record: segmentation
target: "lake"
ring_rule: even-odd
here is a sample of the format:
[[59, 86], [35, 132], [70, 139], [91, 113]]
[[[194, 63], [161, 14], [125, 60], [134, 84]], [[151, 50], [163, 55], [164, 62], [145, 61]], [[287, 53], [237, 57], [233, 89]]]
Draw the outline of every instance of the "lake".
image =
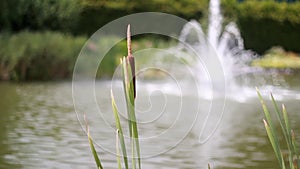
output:
[[[236, 92], [229, 91], [224, 108], [224, 100], [219, 98], [211, 99], [194, 95], [194, 91], [187, 92], [183, 95], [177, 92], [176, 85], [170, 85], [166, 82], [157, 80], [138, 82], [137, 113], [141, 141], [142, 161], [143, 168], [152, 168], [173, 169], [207, 168], [208, 161], [214, 169], [220, 168], [224, 169], [240, 168], [255, 169], [259, 168], [268, 169], [278, 168], [277, 162], [271, 146], [268, 140], [262, 121], [264, 117], [258, 100], [256, 96], [254, 86], [261, 88], [268, 104], [272, 107], [267, 93], [272, 91], [279, 102], [285, 104], [289, 113], [292, 126], [295, 129], [299, 144], [300, 136], [300, 104], [300, 75], [294, 74], [273, 73], [264, 75], [270, 79], [253, 83], [245, 88], [239, 88]], [[96, 147], [103, 162], [105, 168], [117, 168], [115, 156], [115, 132], [110, 99], [110, 90], [113, 85], [113, 91], [120, 109], [122, 117], [126, 117], [124, 110], [122, 88], [122, 82], [117, 80], [113, 82], [105, 80], [95, 82], [95, 95], [84, 95], [92, 87], [89, 83], [81, 82], [77, 84], [83, 88], [74, 92], [90, 98], [81, 98], [76, 101], [75, 110], [72, 95], [72, 82], [58, 82], [0, 83], [0, 167], [5, 169], [20, 168], [36, 169], [41, 168], [96, 168], [87, 140], [83, 123], [83, 113], [86, 114], [92, 135], [97, 145]], [[207, 112], [211, 112], [213, 120], [208, 122], [202, 136], [209, 139], [200, 143], [199, 136]], [[182, 91], [189, 91], [189, 83], [185, 82], [186, 86]], [[94, 105], [93, 100], [99, 105]]]

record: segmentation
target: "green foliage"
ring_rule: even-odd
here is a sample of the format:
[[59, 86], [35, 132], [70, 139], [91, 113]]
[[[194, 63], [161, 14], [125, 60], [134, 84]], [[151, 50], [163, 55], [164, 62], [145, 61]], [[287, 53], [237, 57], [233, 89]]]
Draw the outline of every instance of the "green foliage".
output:
[[259, 58], [252, 61], [251, 65], [253, 66], [257, 66], [267, 68], [283, 68], [300, 69], [300, 57], [298, 54], [291, 52], [287, 52], [285, 51], [281, 48], [277, 47], [273, 47], [264, 54], [262, 58]]
[[223, 0], [222, 2], [223, 12], [227, 17], [232, 18], [237, 21], [238, 24], [241, 31], [241, 34], [245, 41], [245, 48], [252, 49], [261, 54], [273, 46], [281, 46], [290, 51], [300, 52], [300, 46], [298, 45], [300, 40], [300, 12], [300, 2], [291, 3], [281, 2], [277, 2], [272, 0], [264, 1], [253, 0], [249, 0], [239, 3], [234, 0]]
[[0, 38], [0, 79], [30, 80], [45, 80], [67, 78], [72, 74], [74, 64], [81, 49], [86, 40], [84, 37], [78, 37], [74, 38], [73, 36], [52, 32], [35, 33], [29, 32], [23, 32], [13, 35], [2, 35]]
[[120, 0], [118, 1], [112, 0], [35, 0], [0, 0], [0, 31], [12, 31], [14, 32], [24, 30], [51, 30], [67, 32], [74, 34], [88, 34], [90, 35], [107, 23], [125, 15], [141, 12], [163, 12], [173, 14], [188, 19], [196, 18], [200, 19], [207, 10], [208, 4], [208, 0], [183, 0], [179, 1], [173, 0], [152, 0], [148, 1], [134, 0], [130, 1], [126, 0]]
[[[287, 112], [284, 105], [282, 105], [282, 111], [280, 110], [276, 101], [272, 94], [271, 93], [272, 102], [275, 108], [276, 113], [278, 121], [279, 121], [284, 138], [288, 151], [288, 160], [287, 158], [289, 168], [292, 169], [297, 169], [300, 167], [299, 152], [297, 147], [294, 133], [290, 126], [290, 123], [288, 117]], [[286, 167], [286, 163], [284, 158], [282, 145], [281, 145], [279, 141], [279, 137], [269, 111], [260, 93], [257, 88], [257, 93], [259, 97], [263, 110], [266, 120], [263, 120], [267, 133], [267, 134], [272, 146], [279, 163], [279, 165], [281, 169], [285, 169]]]
[[0, 0], [0, 23], [1, 27], [0, 30], [11, 31], [19, 31], [24, 29], [35, 30], [51, 30], [72, 31], [77, 25], [78, 21], [78, 17], [81, 11], [80, 0]]
[[[72, 74], [76, 59], [87, 38], [80, 36], [73, 36], [56, 32], [30, 32], [26, 31], [15, 34], [0, 34], [0, 80], [17, 80], [21, 81], [28, 80], [46, 80], [70, 78]], [[112, 76], [117, 65], [119, 65], [119, 58], [123, 57], [122, 52], [126, 52], [126, 41], [123, 40], [111, 48], [106, 54], [98, 67], [97, 78], [108, 77]], [[170, 46], [171, 44], [165, 40], [161, 39], [156, 39], [152, 37], [147, 37], [143, 39], [141, 38], [134, 42], [132, 48], [136, 50], [153, 47], [162, 48]], [[97, 41], [97, 44], [90, 46], [91, 49], [105, 47], [115, 41], [116, 37], [112, 36], [108, 36], [102, 38]]]
[[142, 12], [161, 12], [173, 14], [186, 19], [199, 19], [207, 12], [208, 4], [208, 0], [183, 0], [179, 1], [173, 0], [149, 0], [145, 1], [141, 0], [130, 0], [132, 1], [124, 0], [117, 1], [113, 0], [104, 0], [100, 1], [96, 0], [82, 0], [82, 12], [80, 16], [80, 20], [78, 29], [78, 33], [91, 34], [107, 23], [116, 19], [123, 16], [135, 13]]
[[300, 2], [294, 3], [279, 2], [273, 1], [255, 1], [251, 0], [253, 1], [246, 1], [237, 5], [237, 13], [239, 17], [244, 18], [253, 18], [258, 20], [261, 19], [269, 19], [274, 20], [278, 22], [289, 22], [293, 24], [299, 24], [300, 22], [300, 15], [299, 11], [300, 7]]

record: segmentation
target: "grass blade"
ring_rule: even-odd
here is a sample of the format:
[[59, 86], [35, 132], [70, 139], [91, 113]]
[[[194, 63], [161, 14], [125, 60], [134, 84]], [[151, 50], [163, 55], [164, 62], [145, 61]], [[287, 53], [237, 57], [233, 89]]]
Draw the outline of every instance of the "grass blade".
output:
[[268, 136], [274, 151], [279, 163], [281, 168], [285, 165], [283, 161], [284, 161], [282, 156], [278, 139], [273, 123], [268, 109], [257, 87], [256, 89], [257, 93], [261, 104], [263, 109], [264, 114], [266, 118], [266, 120], [263, 120], [267, 133]]
[[287, 112], [284, 105], [282, 105], [283, 120], [284, 120], [285, 125], [285, 129], [287, 132], [287, 138], [288, 138], [286, 142], [287, 142], [287, 144], [289, 151], [289, 159], [290, 167], [291, 169], [295, 168], [294, 164], [294, 160], [293, 159], [295, 155], [296, 151], [294, 148], [293, 143], [292, 133], [290, 132], [292, 132], [289, 121]]
[[296, 159], [296, 163], [297, 167], [295, 168], [300, 168], [300, 164], [299, 153], [298, 148], [296, 143], [295, 134], [293, 130], [291, 132], [292, 138], [292, 142], [293, 148], [295, 152]]
[[135, 169], [136, 168], [135, 155], [135, 143], [134, 138], [130, 138], [132, 139], [131, 143], [132, 157], [132, 169]]
[[95, 161], [98, 169], [103, 169], [100, 159], [98, 156], [97, 152], [94, 146], [93, 141], [90, 135], [88, 124], [88, 123], [85, 116], [84, 117], [85, 120], [87, 133], [90, 147], [91, 150]]
[[256, 88], [259, 99], [263, 109], [264, 114], [266, 118], [266, 120], [268, 123], [270, 127], [270, 129], [272, 133], [272, 135], [276, 137], [275, 131], [273, 126], [274, 126], [272, 122], [272, 120], [268, 109], [258, 89]]
[[283, 132], [284, 137], [287, 144], [289, 150], [291, 150], [290, 133], [289, 135], [290, 131], [290, 130], [287, 129], [286, 126], [285, 120], [283, 116], [284, 116], [284, 113], [280, 111], [280, 110], [276, 101], [272, 93], [271, 92], [271, 96], [272, 102], [275, 108], [276, 114], [277, 112], [277, 117], [279, 120], [280, 125]]
[[287, 139], [289, 145], [288, 146], [292, 147], [291, 144], [292, 144], [291, 141], [292, 143], [291, 133], [291, 129], [288, 117], [287, 112], [284, 105], [282, 105], [283, 119], [285, 124], [285, 128], [287, 132], [286, 131], [288, 139], [288, 141]]
[[121, 164], [121, 159], [120, 158], [121, 154], [120, 156], [119, 143], [119, 131], [117, 128], [116, 135], [116, 151], [117, 159], [118, 169], [122, 169]]
[[132, 129], [131, 131], [132, 125], [132, 119], [131, 114], [129, 110], [129, 109], [133, 109], [130, 107], [134, 106], [129, 102], [130, 98], [129, 100], [128, 88], [129, 88], [128, 86], [130, 82], [127, 81], [129, 81], [128, 78], [128, 69], [126, 64], [127, 60], [126, 62], [126, 57], [124, 57], [121, 59], [122, 69], [123, 81], [123, 85], [125, 96], [126, 103], [127, 109], [128, 122], [129, 130], [130, 137], [132, 137]]
[[276, 142], [276, 139], [272, 133], [271, 129], [267, 121], [263, 119], [263, 120], [267, 134], [272, 146], [274, 151], [279, 163], [281, 168], [283, 168], [284, 164], [285, 166], [282, 154], [280, 149], [279, 146], [278, 142]]
[[[292, 169], [298, 169], [300, 165], [298, 148], [297, 147], [295, 137], [293, 130], [291, 130], [290, 122], [288, 118], [288, 114], [284, 105], [282, 105], [282, 111], [279, 110], [277, 103], [275, 100], [273, 95], [271, 94], [272, 101], [276, 111], [278, 120], [279, 120], [280, 124], [287, 146], [288, 150], [288, 154], [289, 168]], [[271, 117], [266, 105], [262, 98], [262, 97], [260, 93], [257, 88], [256, 90], [263, 108], [266, 119], [264, 122], [268, 137], [270, 141], [281, 168], [284, 169], [286, 168], [285, 163], [278, 139], [277, 134], [273, 125]]]
[[128, 166], [127, 152], [126, 149], [125, 141], [123, 133], [122, 127], [120, 122], [119, 113], [117, 109], [114, 97], [112, 92], [111, 90], [111, 95], [112, 103], [113, 113], [115, 118], [116, 126], [118, 133], [118, 137], [120, 141], [122, 151], [123, 155], [124, 163], [126, 169], [130, 168]]
[[98, 169], [103, 169], [101, 162], [98, 156], [96, 151], [91, 137], [89, 133], [88, 132], [88, 137], [91, 150], [94, 157], [94, 159], [96, 163]]

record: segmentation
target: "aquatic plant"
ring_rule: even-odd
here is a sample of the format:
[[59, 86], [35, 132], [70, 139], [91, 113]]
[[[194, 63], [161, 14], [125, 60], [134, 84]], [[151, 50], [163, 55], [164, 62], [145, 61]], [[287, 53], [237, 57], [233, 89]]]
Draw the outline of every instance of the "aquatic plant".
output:
[[[294, 132], [291, 128], [287, 112], [284, 105], [282, 105], [282, 110], [280, 110], [276, 101], [273, 95], [271, 94], [272, 102], [275, 108], [276, 113], [284, 138], [285, 143], [287, 147], [288, 151], [287, 155], [289, 159], [285, 159], [284, 156], [282, 146], [279, 140], [279, 135], [275, 128], [274, 121], [272, 120], [270, 112], [263, 99], [258, 89], [257, 88], [257, 93], [262, 106], [265, 118], [263, 120], [267, 134], [281, 169], [286, 169], [288, 165], [290, 169], [298, 169], [300, 165], [299, 154], [297, 146]], [[131, 51], [131, 44], [130, 25], [128, 25], [127, 32], [127, 45], [128, 53], [126, 57], [124, 56], [121, 60], [123, 82], [123, 86], [124, 90], [128, 117], [127, 121], [129, 128], [131, 152], [131, 168], [133, 169], [137, 168], [141, 169], [141, 163], [140, 150], [138, 129], [136, 120], [135, 109], [136, 88], [135, 77], [135, 61]], [[124, 168], [129, 169], [129, 160], [127, 154], [127, 146], [125, 142], [123, 130], [120, 119], [119, 114], [114, 97], [113, 92], [111, 92], [111, 96], [113, 113], [115, 119], [116, 129], [116, 150], [117, 164], [119, 169], [123, 168], [122, 167], [121, 156], [123, 156]], [[98, 169], [103, 169], [103, 167], [100, 159], [95, 148], [92, 138], [90, 134], [87, 122], [86, 123], [87, 129], [87, 134], [91, 150]], [[210, 164], [207, 165], [208, 169], [211, 168]]]
[[279, 140], [280, 140], [279, 135], [275, 128], [274, 122], [268, 109], [258, 89], [257, 88], [257, 93], [261, 103], [265, 117], [263, 120], [267, 134], [273, 149], [276, 157], [279, 163], [280, 168], [282, 169], [286, 169], [288, 165], [289, 169], [298, 169], [300, 166], [300, 164], [298, 146], [297, 146], [294, 132], [291, 128], [288, 116], [286, 109], [284, 105], [282, 105], [282, 110], [280, 110], [276, 101], [273, 95], [271, 93], [271, 99], [275, 109], [277, 117], [278, 120], [284, 137], [284, 141], [287, 147], [288, 151], [287, 155], [288, 157], [287, 161], [284, 157], [282, 145]]
[[[141, 168], [140, 148], [139, 141], [138, 129], [136, 120], [135, 109], [136, 86], [135, 79], [135, 61], [133, 56], [131, 52], [131, 44], [130, 25], [128, 25], [127, 34], [127, 45], [128, 53], [127, 57], [123, 57], [121, 60], [122, 69], [123, 83], [127, 108], [127, 112], [128, 118], [127, 122], [129, 126], [129, 131], [131, 140], [131, 169], [135, 169], [137, 165], [139, 169]], [[119, 114], [115, 101], [112, 91], [111, 93], [112, 107], [116, 125], [116, 146], [117, 158], [118, 168], [120, 169], [122, 168], [121, 159], [121, 155], [119, 145], [121, 146], [122, 156], [123, 154], [124, 165], [125, 169], [129, 169], [129, 162], [128, 162], [126, 146], [124, 137], [123, 133], [123, 129], [121, 125]], [[98, 169], [102, 169], [103, 168], [99, 157], [96, 151], [91, 137], [87, 125], [87, 130], [90, 147], [92, 152]]]

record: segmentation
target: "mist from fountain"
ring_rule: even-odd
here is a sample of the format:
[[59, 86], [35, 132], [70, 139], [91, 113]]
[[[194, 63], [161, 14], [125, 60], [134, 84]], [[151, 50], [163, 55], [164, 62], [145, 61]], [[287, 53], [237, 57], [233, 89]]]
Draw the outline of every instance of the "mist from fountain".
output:
[[[241, 102], [245, 102], [249, 99], [258, 97], [254, 88], [257, 87], [263, 92], [277, 94], [279, 99], [288, 98], [300, 98], [300, 93], [291, 88], [289, 82], [285, 79], [287, 74], [290, 74], [288, 70], [268, 70], [251, 66], [251, 61], [259, 56], [255, 52], [244, 49], [244, 42], [237, 26], [233, 21], [223, 27], [223, 18], [220, 7], [220, 0], [210, 0], [209, 7], [209, 14], [207, 31], [204, 31], [200, 23], [196, 20], [192, 20], [184, 25], [178, 39], [178, 44], [166, 50], [160, 51], [154, 55], [151, 50], [152, 62], [150, 63], [175, 76], [173, 78], [178, 80], [178, 84], [181, 80], [187, 83], [181, 87], [186, 88], [184, 95], [195, 94], [201, 98], [210, 100], [217, 99], [224, 97]], [[196, 81], [198, 85], [197, 88], [198, 92], [194, 89], [190, 89], [190, 81]], [[166, 83], [171, 95], [175, 93], [173, 84]]]
[[[177, 51], [183, 51], [188, 53], [191, 55], [196, 54], [198, 58], [195, 59], [196, 63], [194, 67], [198, 77], [200, 84], [209, 84], [213, 80], [222, 85], [218, 80], [220, 75], [212, 74], [214, 68], [209, 67], [221, 66], [225, 80], [226, 90], [234, 90], [237, 86], [235, 80], [236, 76], [250, 71], [248, 64], [256, 55], [252, 52], [244, 49], [244, 43], [236, 24], [233, 22], [230, 23], [223, 28], [222, 25], [223, 21], [223, 17], [221, 13], [220, 4], [220, 0], [210, 0], [209, 7], [209, 14], [207, 36], [205, 35], [203, 30], [201, 24], [195, 20], [192, 20], [186, 24], [183, 28], [181, 33], [179, 37], [180, 42], [176, 48]], [[211, 61], [212, 56], [218, 59], [219, 63], [215, 63]], [[220, 90], [220, 86], [217, 85], [213, 86], [213, 90]], [[191, 50], [186, 48], [187, 45], [193, 49]]]

